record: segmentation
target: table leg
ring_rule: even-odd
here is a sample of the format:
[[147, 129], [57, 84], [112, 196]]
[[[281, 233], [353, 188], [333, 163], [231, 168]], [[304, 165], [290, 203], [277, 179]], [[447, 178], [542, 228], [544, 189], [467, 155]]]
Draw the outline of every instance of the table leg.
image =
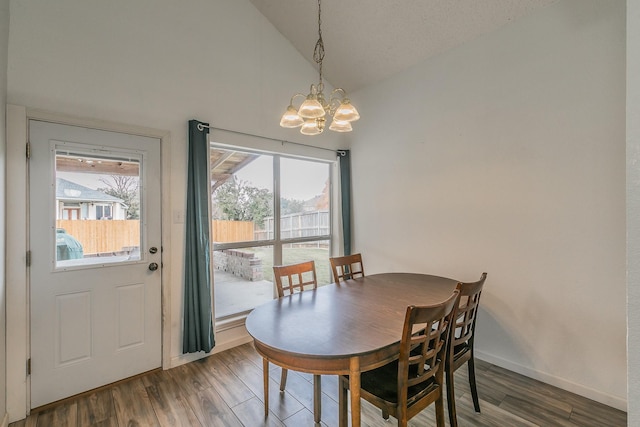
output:
[[350, 373], [349, 378], [351, 398], [351, 413], [352, 427], [361, 427], [360, 389], [360, 372], [359, 359], [353, 356], [350, 360]]
[[267, 358], [263, 358], [263, 395], [264, 401], [265, 419], [269, 414], [269, 362]]

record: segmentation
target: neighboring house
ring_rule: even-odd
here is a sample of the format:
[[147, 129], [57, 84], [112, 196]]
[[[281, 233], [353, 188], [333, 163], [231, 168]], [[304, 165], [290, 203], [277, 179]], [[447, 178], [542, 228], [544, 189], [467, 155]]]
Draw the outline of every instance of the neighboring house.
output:
[[112, 196], [100, 191], [89, 188], [61, 178], [56, 178], [56, 191], [57, 219], [72, 220], [113, 219], [122, 220], [126, 219], [128, 207], [122, 199]]

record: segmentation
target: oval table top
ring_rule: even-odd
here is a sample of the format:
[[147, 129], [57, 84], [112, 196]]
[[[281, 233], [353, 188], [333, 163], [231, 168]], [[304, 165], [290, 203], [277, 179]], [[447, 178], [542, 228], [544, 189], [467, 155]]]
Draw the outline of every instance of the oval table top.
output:
[[[296, 367], [306, 371], [303, 360], [316, 359], [339, 359], [347, 361], [352, 356], [361, 357], [398, 343], [401, 335], [406, 309], [410, 305], [428, 305], [440, 303], [452, 294], [458, 282], [452, 279], [424, 274], [400, 273], [385, 273], [372, 275], [320, 287], [315, 290], [306, 291], [270, 301], [254, 309], [246, 319], [246, 328], [259, 347], [269, 347], [270, 359], [276, 362], [275, 353], [303, 362]], [[309, 366], [310, 371], [316, 371], [315, 367]]]

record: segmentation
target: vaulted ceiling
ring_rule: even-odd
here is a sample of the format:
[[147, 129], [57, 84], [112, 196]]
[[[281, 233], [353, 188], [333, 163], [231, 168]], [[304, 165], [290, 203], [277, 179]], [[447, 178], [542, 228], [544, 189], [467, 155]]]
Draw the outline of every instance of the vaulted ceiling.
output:
[[[326, 51], [323, 63], [323, 76], [334, 86], [339, 86], [350, 92], [364, 87], [410, 67], [432, 56], [482, 36], [557, 0], [322, 0], [322, 35]], [[317, 0], [250, 0], [261, 12], [299, 52], [313, 64], [313, 50], [318, 38]]]

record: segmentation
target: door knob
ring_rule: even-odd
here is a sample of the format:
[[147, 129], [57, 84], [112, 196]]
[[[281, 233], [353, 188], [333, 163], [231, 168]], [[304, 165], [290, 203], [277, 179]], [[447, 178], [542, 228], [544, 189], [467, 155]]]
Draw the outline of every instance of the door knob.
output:
[[158, 269], [158, 264], [154, 262], [153, 262], [149, 264], [148, 268], [150, 271], [154, 271]]

